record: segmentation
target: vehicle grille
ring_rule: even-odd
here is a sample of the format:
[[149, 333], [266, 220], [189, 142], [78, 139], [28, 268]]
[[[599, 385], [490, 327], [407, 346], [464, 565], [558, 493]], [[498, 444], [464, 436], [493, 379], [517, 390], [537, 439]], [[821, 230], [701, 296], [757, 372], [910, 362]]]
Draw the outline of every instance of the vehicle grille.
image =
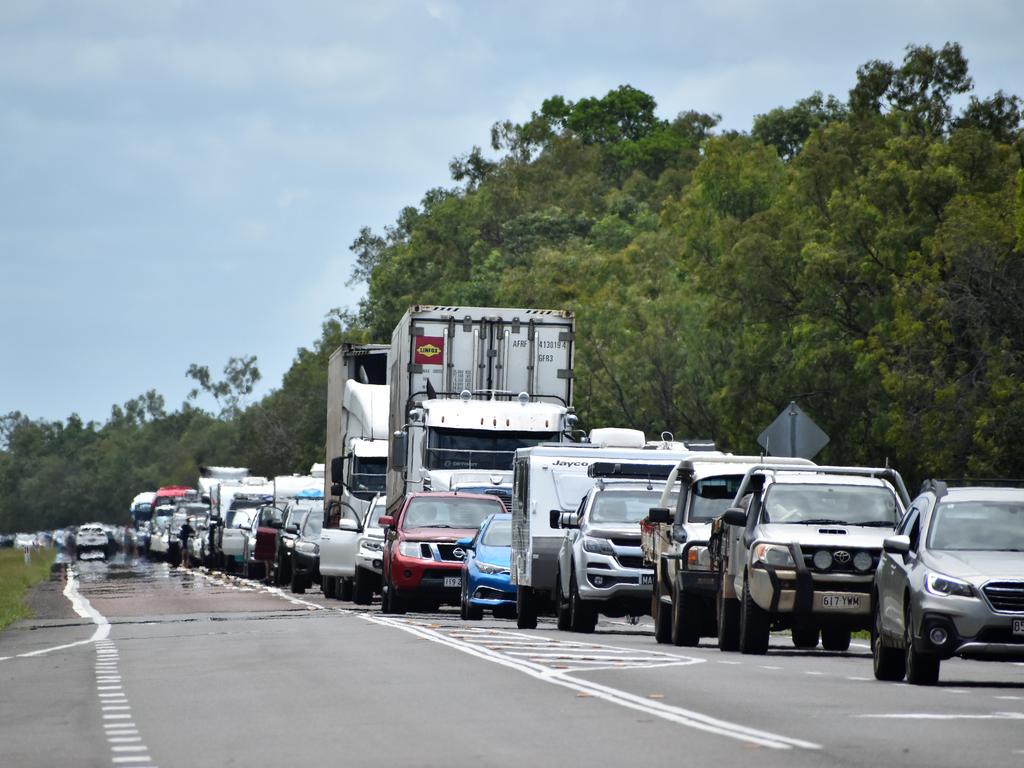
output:
[[642, 556], [634, 556], [618, 555], [616, 559], [620, 565], [625, 568], [640, 568], [644, 567], [643, 558]]
[[1024, 613], [1024, 582], [993, 582], [983, 586], [983, 592], [995, 610], [1001, 612]]
[[[854, 556], [864, 550], [848, 549], [841, 547], [802, 547], [801, 549], [806, 567], [813, 572], [822, 573], [850, 573], [861, 574], [874, 573], [879, 561], [879, 553], [875, 551], [868, 551], [872, 556], [872, 567], [866, 571], [858, 571], [853, 564]], [[823, 549], [830, 552], [834, 557], [837, 552], [842, 551], [849, 553], [849, 560], [842, 564], [837, 560], [833, 559], [832, 565], [825, 571], [819, 571], [813, 564], [814, 554]]]
[[619, 537], [610, 539], [613, 545], [621, 547], [639, 547], [641, 540], [639, 536], [635, 537]]
[[[436, 544], [441, 561], [462, 562], [465, 558], [465, 553], [463, 548], [455, 544]], [[455, 550], [460, 550], [457, 554]]]

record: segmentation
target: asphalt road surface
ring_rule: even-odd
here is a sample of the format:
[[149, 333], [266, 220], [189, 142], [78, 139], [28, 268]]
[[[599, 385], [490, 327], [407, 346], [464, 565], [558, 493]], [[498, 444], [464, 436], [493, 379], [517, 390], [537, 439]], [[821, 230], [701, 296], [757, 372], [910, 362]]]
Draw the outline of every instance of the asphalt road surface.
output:
[[73, 563], [67, 582], [51, 582], [32, 595], [37, 617], [0, 633], [0, 766], [202, 767], [207, 766], [604, 766], [675, 765], [758, 766], [1024, 766], [1024, 664], [951, 661], [943, 664], [940, 686], [924, 688], [875, 682], [865, 642], [843, 654], [795, 650], [787, 635], [774, 636], [766, 657], [720, 653], [710, 642], [695, 650], [656, 645], [650, 625], [603, 619], [593, 636], [558, 632], [550, 621], [529, 632], [508, 621], [462, 622], [455, 611], [394, 617], [325, 598], [316, 589], [301, 597], [230, 577], [119, 556], [110, 562]]

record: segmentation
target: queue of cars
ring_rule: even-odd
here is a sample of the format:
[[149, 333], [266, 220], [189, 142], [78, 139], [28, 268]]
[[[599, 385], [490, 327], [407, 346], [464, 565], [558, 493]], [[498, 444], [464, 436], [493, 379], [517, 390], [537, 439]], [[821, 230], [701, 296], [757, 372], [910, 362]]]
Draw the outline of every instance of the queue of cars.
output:
[[537, 477], [550, 476], [550, 487], [533, 478], [534, 489], [514, 487], [510, 511], [500, 495], [457, 491], [409, 493], [396, 513], [388, 516], [383, 496], [375, 496], [364, 514], [334, 500], [325, 506], [321, 490], [305, 490], [281, 505], [265, 494], [239, 493], [230, 500], [222, 525], [215, 524], [208, 508], [191, 497], [157, 507], [150, 551], [172, 551], [171, 534], [186, 517], [197, 530], [190, 559], [303, 593], [318, 584], [326, 597], [368, 605], [378, 593], [384, 614], [458, 606], [462, 619], [521, 618], [522, 588], [515, 579], [516, 511], [526, 504], [538, 518], [537, 488], [554, 488], [560, 506], [546, 515], [553, 547], [553, 599], [549, 607], [535, 598], [528, 621], [549, 609], [559, 630], [593, 632], [600, 617], [654, 616], [656, 641], [686, 646], [713, 637], [722, 651], [765, 654], [773, 632], [787, 631], [795, 648], [845, 652], [855, 631], [869, 632], [876, 678], [922, 684], [937, 682], [941, 661], [954, 657], [1024, 661], [1024, 488], [949, 487], [933, 480], [912, 500], [898, 472], [888, 467], [821, 466], [805, 460], [736, 456], [711, 450], [628, 448], [616, 459], [608, 445], [590, 449], [591, 462], [527, 447], [518, 481], [529, 482], [529, 454], [540, 456]]

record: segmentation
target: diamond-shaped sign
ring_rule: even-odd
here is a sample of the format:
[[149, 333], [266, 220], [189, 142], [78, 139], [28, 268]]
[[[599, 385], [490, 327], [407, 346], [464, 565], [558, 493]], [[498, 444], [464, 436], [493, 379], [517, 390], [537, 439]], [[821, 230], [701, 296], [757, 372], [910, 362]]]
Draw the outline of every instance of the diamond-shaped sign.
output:
[[795, 402], [791, 402], [768, 427], [759, 436], [757, 441], [765, 450], [768, 455], [783, 457], [797, 457], [811, 459], [821, 451], [829, 442], [829, 437], [818, 425], [797, 406]]

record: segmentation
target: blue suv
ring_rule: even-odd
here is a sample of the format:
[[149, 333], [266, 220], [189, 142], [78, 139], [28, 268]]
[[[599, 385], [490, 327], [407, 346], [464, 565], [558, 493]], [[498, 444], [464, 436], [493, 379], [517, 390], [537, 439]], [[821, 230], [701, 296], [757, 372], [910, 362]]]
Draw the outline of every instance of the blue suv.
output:
[[478, 620], [482, 618], [484, 609], [491, 609], [496, 617], [515, 617], [516, 605], [516, 589], [511, 583], [510, 565], [511, 559], [511, 514], [496, 513], [489, 516], [482, 524], [474, 537], [459, 540], [458, 544], [467, 550], [462, 570], [461, 615], [463, 619]]

